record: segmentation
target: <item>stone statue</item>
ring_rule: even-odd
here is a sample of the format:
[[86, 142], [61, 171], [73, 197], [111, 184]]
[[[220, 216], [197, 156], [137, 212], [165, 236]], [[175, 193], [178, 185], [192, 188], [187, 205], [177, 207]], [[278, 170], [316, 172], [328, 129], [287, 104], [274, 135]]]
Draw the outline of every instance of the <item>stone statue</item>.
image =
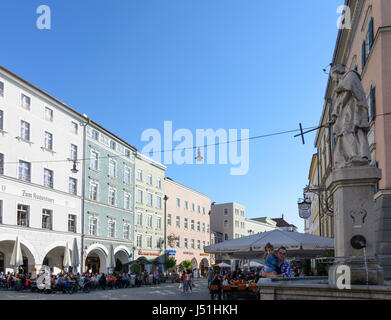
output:
[[331, 76], [336, 84], [332, 118], [334, 123], [333, 128], [333, 133], [336, 137], [335, 156], [335, 168], [342, 168], [356, 166], [368, 166], [371, 159], [367, 134], [369, 127], [368, 105], [365, 93], [363, 89], [360, 76], [356, 71], [352, 70], [345, 72], [345, 67], [341, 65], [334, 65], [331, 70]]

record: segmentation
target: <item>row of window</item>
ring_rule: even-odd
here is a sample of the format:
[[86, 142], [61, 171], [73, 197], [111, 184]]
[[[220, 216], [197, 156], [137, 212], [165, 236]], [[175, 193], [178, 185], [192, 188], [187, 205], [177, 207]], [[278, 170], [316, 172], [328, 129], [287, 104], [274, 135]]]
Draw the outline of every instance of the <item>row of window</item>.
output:
[[[99, 182], [91, 180], [89, 186], [89, 199], [91, 200], [98, 201]], [[109, 186], [108, 189], [108, 204], [114, 206], [118, 206], [118, 199], [117, 190], [114, 186]], [[126, 209], [131, 209], [131, 195], [130, 191], [124, 191], [123, 194], [123, 198], [124, 202], [123, 207]]]
[[[99, 152], [93, 149], [91, 149], [90, 156], [90, 169], [92, 169], [96, 171], [100, 171], [99, 156]], [[117, 165], [117, 161], [112, 158], [109, 158], [108, 175], [113, 178], [117, 178], [118, 174]], [[123, 178], [124, 183], [131, 184], [131, 169], [130, 167], [125, 165], [124, 167], [124, 171]]]
[[[31, 110], [31, 98], [28, 96], [22, 93], [20, 97], [20, 106], [23, 108], [27, 110]], [[46, 107], [45, 106], [43, 117], [43, 119], [53, 123], [54, 120], [54, 113], [53, 109]], [[79, 126], [77, 122], [73, 121], [71, 121], [70, 126], [70, 131], [73, 133], [77, 135], [79, 130]], [[5, 90], [3, 82], [0, 82], [0, 97], [4, 97]]]
[[[196, 249], [201, 250], [201, 241], [199, 240], [197, 240], [197, 246], [195, 246], [195, 239], [190, 239], [190, 248], [189, 245], [189, 240], [188, 238], [184, 238], [183, 241], [183, 248], [187, 249], [191, 248], [192, 249]], [[175, 241], [175, 247], [177, 248], [181, 248], [180, 237], [177, 237]], [[209, 246], [209, 240], [207, 243], [206, 241], [202, 241], [202, 251], [206, 245]], [[170, 247], [172, 247], [171, 244]]]
[[[30, 206], [23, 204], [17, 204], [17, 226], [30, 227]], [[41, 225], [42, 229], [53, 230], [53, 211], [50, 209], [42, 209], [41, 218]], [[76, 233], [76, 215], [72, 214], [68, 214], [68, 232], [72, 232]], [[0, 223], [3, 223], [3, 200], [0, 200]]]
[[[139, 248], [144, 248], [153, 249], [153, 238], [151, 235], [147, 235], [145, 236], [146, 242], [146, 246], [143, 246], [143, 235], [141, 234], [137, 234], [136, 237], [136, 247]], [[163, 241], [164, 240], [160, 237], [156, 239], [155, 246], [156, 249], [162, 249]]]
[[[136, 175], [137, 180], [143, 182], [143, 171], [140, 169], [138, 169], [137, 172], [137, 177]], [[156, 180], [156, 188], [161, 189], [162, 187], [162, 181], [160, 177], [159, 176]], [[146, 183], [152, 186], [153, 184], [153, 179], [151, 174], [148, 174]]]
[[[92, 129], [91, 135], [94, 140], [99, 141], [99, 132], [96, 130]], [[109, 143], [109, 147], [114, 150], [117, 150], [117, 145], [115, 141], [111, 139]], [[130, 150], [125, 148], [125, 149], [124, 153], [127, 158], [130, 158], [131, 153]]]
[[[181, 207], [181, 200], [180, 198], [176, 198], [176, 207], [179, 208]], [[184, 201], [184, 208], [185, 210], [189, 210], [189, 205], [188, 201]], [[195, 212], [195, 204], [193, 203], [191, 203], [191, 211]], [[201, 209], [200, 205], [197, 205], [197, 212], [200, 213], [201, 213]], [[204, 216], [206, 212], [204, 206], [202, 209], [202, 213]]]
[[[144, 191], [139, 189], [137, 189], [137, 197], [136, 199], [137, 203], [142, 204], [144, 203]], [[154, 206], [154, 202], [153, 199], [154, 197], [152, 193], [148, 192], [145, 194], [147, 194], [146, 205], [152, 207]], [[156, 207], [157, 209], [161, 209], [162, 207], [162, 197], [158, 196], [156, 196]]]
[[[206, 232], [209, 233], [209, 224], [206, 224], [204, 221], [202, 224], [202, 232]], [[170, 226], [172, 225], [172, 216], [171, 214], [167, 214], [167, 225]], [[188, 230], [189, 227], [188, 224], [189, 221], [188, 218], [184, 218], [184, 226], [183, 224], [184, 229]], [[176, 216], [176, 227], [181, 228], [180, 221], [180, 217], [178, 216]], [[195, 220], [191, 220], [190, 223], [191, 230], [195, 230]], [[199, 221], [197, 221], [197, 231], [201, 232], [201, 222]], [[205, 228], [206, 226], [206, 230]]]
[[[88, 234], [94, 236], [99, 236], [98, 227], [99, 220], [98, 215], [91, 213], [90, 213], [88, 217]], [[116, 219], [112, 218], [109, 218], [107, 222], [107, 237], [112, 238], [117, 238], [116, 230]], [[123, 227], [123, 234], [122, 238], [126, 240], [130, 240], [130, 223], [128, 222], [124, 222]]]
[[[31, 182], [31, 164], [32, 163], [20, 160], [18, 163], [18, 179], [29, 182]], [[54, 171], [46, 168], [43, 168], [43, 186], [54, 189]], [[77, 179], [75, 178], [69, 177], [69, 193], [76, 195], [77, 193]], [[4, 154], [0, 154], [0, 174], [4, 174]]]
[[[143, 220], [144, 214], [141, 212], [137, 212], [136, 215], [136, 225], [139, 226], [143, 226]], [[153, 228], [153, 215], [151, 214], [145, 214], [147, 218], [147, 225], [145, 225], [149, 228]], [[156, 223], [155, 227], [157, 230], [161, 230], [162, 228], [162, 219], [161, 217], [157, 217], [156, 219]]]

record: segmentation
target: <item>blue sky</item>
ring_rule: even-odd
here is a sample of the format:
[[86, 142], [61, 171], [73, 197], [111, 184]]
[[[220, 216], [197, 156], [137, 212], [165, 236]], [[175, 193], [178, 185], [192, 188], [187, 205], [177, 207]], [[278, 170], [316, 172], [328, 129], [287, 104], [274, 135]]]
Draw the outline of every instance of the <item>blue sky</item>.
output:
[[[171, 120], [174, 129], [187, 128], [195, 134], [195, 129], [250, 129], [250, 137], [298, 128], [299, 121], [306, 127], [316, 126], [319, 121], [328, 76], [321, 71], [331, 61], [337, 35], [337, 8], [344, 0], [308, 0], [286, 1], [242, 0], [85, 0], [81, 1], [45, 0], [2, 0], [0, 19], [2, 46], [0, 53], [0, 64], [94, 120], [141, 150], [146, 143], [140, 140], [144, 129], [153, 128], [163, 131], [163, 121]], [[230, 176], [231, 165], [169, 165], [166, 175], [209, 196], [217, 203], [234, 202], [247, 206], [247, 216], [251, 218], [261, 216], [278, 217], [284, 214], [287, 220], [303, 230], [303, 221], [298, 217], [297, 202], [308, 179], [309, 166], [314, 149], [314, 133], [307, 135], [305, 146], [291, 134], [250, 141], [250, 167], [247, 176]], [[51, 9], [52, 30], [40, 30], [36, 27], [37, 9], [41, 5], [49, 5]]]

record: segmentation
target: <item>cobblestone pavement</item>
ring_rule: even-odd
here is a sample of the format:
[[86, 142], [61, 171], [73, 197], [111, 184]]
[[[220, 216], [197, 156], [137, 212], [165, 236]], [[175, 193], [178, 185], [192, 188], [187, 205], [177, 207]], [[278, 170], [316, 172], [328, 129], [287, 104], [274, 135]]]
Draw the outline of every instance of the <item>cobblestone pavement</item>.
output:
[[29, 291], [24, 291], [20, 292], [3, 290], [0, 291], [0, 300], [210, 300], [210, 297], [206, 279], [195, 279], [195, 286], [192, 293], [184, 294], [179, 289], [179, 284], [170, 282], [159, 285], [143, 286], [136, 288], [105, 290], [93, 290], [89, 293], [83, 293], [65, 294], [58, 292], [51, 294], [33, 293]]

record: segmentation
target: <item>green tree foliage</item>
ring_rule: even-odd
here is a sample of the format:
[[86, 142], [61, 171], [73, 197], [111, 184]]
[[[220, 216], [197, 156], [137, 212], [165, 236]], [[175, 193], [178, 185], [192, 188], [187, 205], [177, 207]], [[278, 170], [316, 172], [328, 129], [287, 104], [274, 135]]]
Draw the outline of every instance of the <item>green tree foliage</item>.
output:
[[171, 258], [166, 259], [166, 268], [169, 269], [170, 269], [176, 266], [176, 261], [175, 259], [170, 257]]

